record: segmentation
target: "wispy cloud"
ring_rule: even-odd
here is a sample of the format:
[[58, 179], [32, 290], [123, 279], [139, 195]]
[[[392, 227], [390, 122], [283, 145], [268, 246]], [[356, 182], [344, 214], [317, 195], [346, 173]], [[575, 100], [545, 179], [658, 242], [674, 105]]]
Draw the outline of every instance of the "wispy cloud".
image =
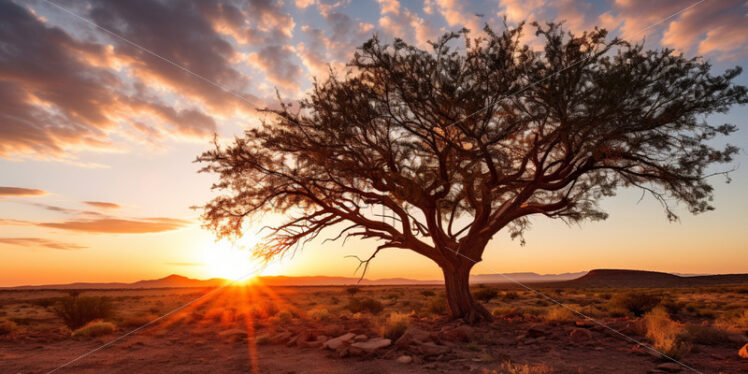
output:
[[57, 222], [38, 223], [37, 226], [49, 228], [73, 231], [92, 233], [129, 234], [133, 234], [156, 233], [177, 230], [190, 224], [191, 221], [169, 218], [154, 218], [132, 219], [108, 218], [100, 219], [76, 220]]
[[47, 192], [39, 189], [35, 189], [15, 187], [6, 187], [0, 186], [0, 197], [7, 196], [36, 196], [43, 195], [47, 194]]
[[75, 244], [56, 241], [42, 238], [26, 237], [22, 237], [10, 238], [6, 237], [4, 238], [0, 238], [0, 244], [3, 244], [16, 246], [38, 248], [44, 248], [60, 250], [78, 250], [88, 248], [88, 247]]
[[118, 204], [109, 202], [91, 201], [84, 201], [85, 204], [98, 208], [107, 209], [118, 209], [121, 207]]

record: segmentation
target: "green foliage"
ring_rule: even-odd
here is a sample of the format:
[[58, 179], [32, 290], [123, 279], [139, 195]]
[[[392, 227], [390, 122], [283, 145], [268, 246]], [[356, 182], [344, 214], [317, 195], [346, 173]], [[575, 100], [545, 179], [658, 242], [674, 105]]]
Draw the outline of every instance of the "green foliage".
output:
[[69, 296], [62, 299], [55, 309], [55, 313], [58, 317], [62, 318], [64, 322], [71, 330], [75, 330], [96, 319], [107, 319], [112, 317], [114, 311], [110, 299], [103, 297], [87, 297]]

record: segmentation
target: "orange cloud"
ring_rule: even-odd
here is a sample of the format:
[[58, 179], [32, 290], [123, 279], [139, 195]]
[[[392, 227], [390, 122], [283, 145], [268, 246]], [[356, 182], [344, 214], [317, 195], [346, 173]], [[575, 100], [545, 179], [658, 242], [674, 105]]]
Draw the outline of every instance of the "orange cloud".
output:
[[109, 202], [89, 201], [84, 201], [85, 204], [98, 208], [109, 209], [116, 209], [120, 208], [120, 205], [113, 203]]
[[15, 187], [6, 187], [0, 186], [0, 197], [5, 196], [35, 196], [44, 195], [48, 193], [42, 190], [36, 189], [23, 188]]
[[104, 218], [103, 219], [79, 220], [51, 223], [39, 223], [38, 226], [43, 227], [66, 230], [93, 233], [135, 234], [154, 233], [176, 230], [182, 228], [191, 223], [190, 221], [170, 218], [147, 218], [139, 220], [130, 219]]
[[75, 244], [61, 242], [40, 238], [24, 238], [0, 238], [0, 244], [28, 247], [41, 247], [50, 249], [65, 250], [78, 250], [88, 248], [88, 247]]

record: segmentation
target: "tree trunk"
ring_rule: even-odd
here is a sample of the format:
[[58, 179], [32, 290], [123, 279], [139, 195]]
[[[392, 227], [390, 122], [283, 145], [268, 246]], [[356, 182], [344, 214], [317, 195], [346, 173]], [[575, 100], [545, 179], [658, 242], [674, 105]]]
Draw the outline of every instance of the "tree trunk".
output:
[[461, 319], [471, 324], [483, 321], [489, 321], [492, 319], [490, 313], [479, 303], [474, 300], [470, 292], [469, 285], [469, 276], [473, 263], [463, 262], [454, 266], [442, 266], [446, 289], [446, 297], [449, 308], [451, 319]]

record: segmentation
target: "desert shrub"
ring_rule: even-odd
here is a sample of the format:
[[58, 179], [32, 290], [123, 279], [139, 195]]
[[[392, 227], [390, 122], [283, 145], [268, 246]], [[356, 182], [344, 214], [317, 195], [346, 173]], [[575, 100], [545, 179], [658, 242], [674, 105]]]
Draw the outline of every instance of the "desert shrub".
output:
[[519, 294], [517, 292], [513, 291], [506, 291], [502, 293], [502, 298], [504, 301], [508, 301], [515, 300], [519, 298]]
[[406, 330], [410, 322], [410, 318], [408, 314], [394, 312], [396, 313], [391, 313], [385, 321], [382, 330], [382, 336], [386, 338], [390, 339], [394, 341], [401, 337]]
[[80, 328], [73, 331], [72, 336], [76, 337], [80, 336], [85, 337], [96, 337], [104, 335], [110, 334], [115, 331], [115, 327], [114, 323], [97, 320], [88, 323], [84, 326]]
[[487, 303], [498, 296], [498, 292], [496, 289], [492, 288], [483, 288], [473, 293], [473, 297], [476, 299], [485, 303]]
[[346, 307], [350, 311], [355, 314], [356, 313], [360, 313], [367, 312], [375, 315], [381, 312], [384, 308], [383, 304], [375, 299], [369, 298], [363, 298], [351, 297]]
[[710, 345], [719, 344], [726, 341], [728, 339], [729, 333], [721, 329], [707, 325], [687, 325], [684, 338], [690, 342], [699, 344]]
[[714, 326], [723, 330], [734, 333], [744, 334], [748, 334], [748, 310], [741, 310], [741, 311], [724, 316], [720, 317], [714, 322]]
[[391, 300], [395, 300], [399, 299], [400, 295], [396, 293], [391, 293], [387, 295], [384, 297]]
[[29, 300], [29, 303], [43, 308], [47, 308], [57, 303], [60, 299], [61, 298], [51, 297], [44, 297], [46, 298], [41, 298]]
[[554, 372], [553, 368], [544, 363], [538, 364], [524, 364], [514, 363], [508, 360], [503, 361], [499, 367], [498, 373], [507, 374], [549, 374]]
[[336, 305], [340, 302], [339, 298], [338, 298], [334, 296], [332, 297], [331, 297], [330, 301], [331, 305]]
[[330, 314], [328, 310], [324, 308], [314, 308], [307, 313], [309, 318], [313, 320], [320, 321], [325, 321], [330, 319]]
[[346, 288], [346, 292], [351, 295], [354, 295], [360, 292], [360, 288], [355, 286], [350, 287]]
[[435, 292], [431, 290], [425, 290], [421, 291], [421, 294], [426, 297], [430, 297], [435, 296]]
[[251, 312], [251, 316], [256, 319], [263, 319], [271, 317], [276, 315], [279, 311], [278, 307], [274, 304], [270, 302], [267, 302], [259, 305], [255, 305]]
[[557, 305], [551, 308], [549, 308], [545, 316], [545, 319], [551, 321], [565, 322], [572, 321], [578, 319], [578, 316], [570, 310], [566, 308]]
[[684, 326], [680, 323], [671, 319], [664, 307], [656, 307], [644, 315], [644, 320], [646, 331], [646, 337], [652, 341], [654, 348], [667, 355], [674, 358], [680, 358], [691, 350], [691, 344], [685, 340], [686, 334]]
[[62, 299], [55, 310], [55, 314], [63, 319], [64, 323], [72, 330], [77, 329], [94, 320], [99, 319], [107, 319], [112, 317], [113, 313], [113, 308], [109, 299], [102, 297], [78, 297], [70, 296]]
[[516, 314], [517, 313], [517, 309], [516, 308], [508, 307], [495, 307], [491, 312], [492, 316], [499, 317]]
[[4, 320], [0, 320], [0, 335], [6, 335], [10, 333], [16, 329], [17, 327], [16, 323], [12, 321], [3, 319]]
[[142, 326], [149, 323], [159, 317], [158, 316], [152, 315], [139, 315], [135, 316], [132, 316], [128, 318], [123, 320], [120, 326], [124, 327], [133, 328]]
[[212, 308], [206, 312], [204, 316], [203, 315], [204, 320], [211, 320], [216, 322], [220, 322], [223, 317], [224, 311], [222, 308]]
[[447, 304], [446, 299], [442, 296], [436, 297], [431, 299], [428, 303], [426, 307], [427, 311], [434, 314], [439, 315], [445, 314], [447, 310]]
[[283, 311], [279, 311], [276, 315], [280, 322], [284, 323], [288, 323], [289, 322], [293, 319], [294, 315], [291, 311], [287, 310], [281, 310]]
[[633, 314], [636, 316], [641, 316], [650, 311], [661, 302], [661, 297], [652, 294], [641, 292], [629, 292], [615, 295], [609, 302], [609, 310], [612, 312], [618, 310], [624, 310]]

